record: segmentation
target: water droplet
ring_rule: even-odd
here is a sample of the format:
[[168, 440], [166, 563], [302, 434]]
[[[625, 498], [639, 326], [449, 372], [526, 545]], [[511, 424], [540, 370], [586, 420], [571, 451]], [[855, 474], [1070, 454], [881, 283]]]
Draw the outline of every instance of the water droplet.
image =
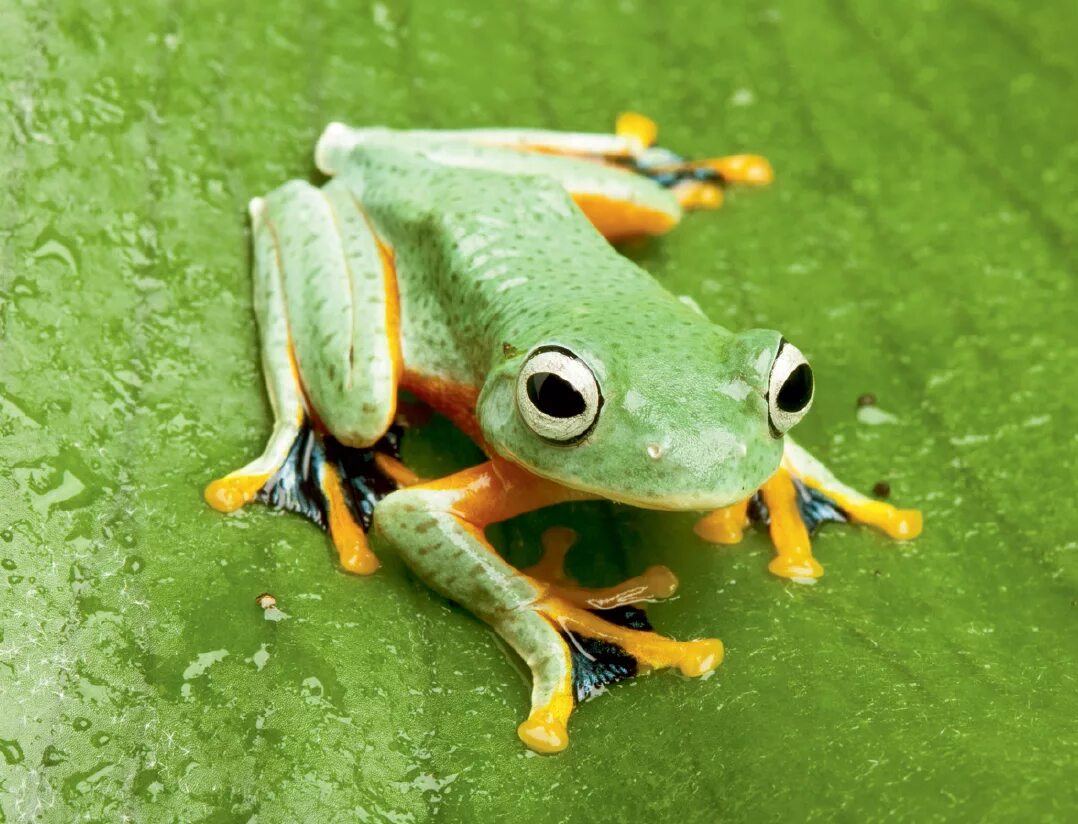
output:
[[45, 241], [30, 254], [36, 260], [53, 258], [59, 260], [68, 266], [72, 274], [78, 275], [78, 266], [74, 255], [69, 247], [55, 239], [51, 239]]
[[22, 762], [24, 757], [23, 751], [20, 744], [17, 740], [12, 740], [0, 739], [0, 754], [2, 754], [6, 762], [10, 765], [14, 765]]
[[[11, 398], [0, 395], [0, 413], [15, 420], [31, 429], [36, 429], [41, 427], [40, 422], [26, 413], [22, 407], [14, 402]], [[5, 540], [10, 540], [10, 538], [5, 538]]]
[[267, 645], [263, 643], [258, 650], [253, 655], [251, 659], [255, 665], [257, 671], [261, 671], [269, 660], [270, 656]]
[[265, 620], [276, 622], [282, 621], [287, 619], [291, 616], [278, 608], [278, 607], [274, 606], [267, 609], [264, 609], [263, 616]]
[[860, 423], [871, 425], [891, 424], [899, 422], [897, 416], [883, 410], [877, 406], [871, 405], [860, 407], [857, 412], [857, 418]]
[[304, 679], [301, 685], [301, 694], [306, 703], [311, 704], [316, 704], [321, 702], [325, 691], [322, 683], [316, 676], [311, 676]]
[[135, 794], [141, 797], [148, 797], [154, 800], [163, 788], [160, 773], [157, 769], [141, 769], [135, 777], [133, 788]]
[[755, 96], [752, 90], [747, 88], [738, 88], [729, 99], [729, 105], [736, 107], [744, 107], [751, 106], [755, 101]]
[[64, 509], [70, 509], [79, 506], [81, 502], [74, 501], [87, 489], [84, 483], [71, 472], [65, 469], [58, 485], [41, 494], [37, 495], [34, 505], [35, 510], [43, 516], [48, 514], [49, 510], [55, 506]]
[[124, 564], [124, 569], [126, 572], [136, 574], [141, 572], [144, 567], [144, 561], [140, 556], [136, 555], [126, 557]]
[[183, 680], [189, 680], [200, 677], [210, 667], [215, 663], [220, 661], [229, 655], [228, 649], [219, 649], [197, 654], [197, 658], [189, 664], [183, 673]]
[[52, 744], [48, 744], [43, 751], [41, 762], [42, 766], [49, 767], [56, 766], [66, 761], [68, 757], [66, 752]]
[[650, 443], [646, 449], [648, 457], [653, 460], [657, 460], [661, 459], [665, 451], [662, 445], [658, 443]]
[[103, 779], [115, 768], [115, 764], [104, 762], [96, 765], [86, 772], [72, 774], [62, 784], [62, 796], [69, 801], [74, 801], [78, 796], [83, 796], [92, 791], [95, 785]]

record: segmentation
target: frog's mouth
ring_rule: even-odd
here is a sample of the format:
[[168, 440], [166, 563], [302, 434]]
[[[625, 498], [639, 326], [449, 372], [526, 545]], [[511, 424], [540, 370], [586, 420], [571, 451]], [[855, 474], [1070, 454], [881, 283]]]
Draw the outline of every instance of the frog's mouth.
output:
[[650, 497], [633, 496], [607, 491], [598, 493], [600, 497], [616, 502], [640, 508], [661, 511], [705, 511], [723, 508], [748, 498], [755, 491], [753, 489], [733, 497], [729, 495], [701, 494], [667, 494]]

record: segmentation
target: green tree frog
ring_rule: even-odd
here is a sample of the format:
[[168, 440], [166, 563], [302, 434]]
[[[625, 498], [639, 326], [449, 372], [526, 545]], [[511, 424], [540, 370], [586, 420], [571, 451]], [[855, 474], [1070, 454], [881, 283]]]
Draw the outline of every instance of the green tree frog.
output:
[[[517, 733], [532, 750], [550, 754], [568, 746], [567, 722], [576, 703], [637, 672], [674, 666], [687, 676], [704, 676], [720, 663], [724, 649], [717, 639], [675, 641], [653, 632], [640, 603], [670, 595], [677, 580], [662, 566], [607, 590], [584, 589], [567, 578], [561, 564], [574, 535], [556, 528], [542, 537], [546, 553], [535, 567], [517, 570], [494, 550], [483, 533], [488, 525], [559, 502], [604, 499], [649, 509], [707, 511], [696, 531], [707, 542], [736, 543], [752, 516], [768, 525], [776, 553], [769, 570], [792, 581], [811, 582], [823, 572], [812, 555], [809, 534], [823, 520], [867, 522], [902, 540], [920, 533], [920, 514], [867, 498], [842, 484], [785, 433], [806, 414], [813, 400], [812, 370], [799, 350], [774, 330], [731, 332], [712, 323], [615, 250], [610, 241], [667, 232], [687, 209], [717, 207], [727, 184], [767, 184], [773, 171], [761, 156], [739, 155], [691, 162], [655, 145], [656, 128], [648, 118], [629, 112], [610, 135], [526, 130], [404, 131], [329, 125], [316, 146], [316, 164], [331, 180], [320, 188], [295, 180], [252, 202], [255, 294], [263, 367], [276, 425], [261, 457], [207, 486], [205, 498], [224, 513], [255, 500], [303, 513], [328, 531], [345, 570], [368, 575], [379, 566], [366, 535], [394, 548], [427, 585], [487, 622], [521, 657], [533, 676], [531, 711]], [[487, 462], [438, 480], [422, 481], [396, 459], [398, 390], [405, 390], [451, 419], [486, 451]]]

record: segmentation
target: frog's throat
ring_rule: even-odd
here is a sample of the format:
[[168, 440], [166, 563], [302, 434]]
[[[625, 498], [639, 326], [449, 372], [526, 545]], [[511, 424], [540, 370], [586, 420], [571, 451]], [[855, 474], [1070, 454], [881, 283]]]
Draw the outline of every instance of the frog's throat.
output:
[[604, 499], [638, 508], [660, 511], [696, 511], [721, 509], [748, 498], [766, 481], [766, 477], [746, 488], [724, 493], [704, 492], [676, 492], [654, 496], [640, 496], [607, 487], [572, 481], [552, 472], [545, 472], [513, 454], [500, 454], [501, 457], [537, 476], [597, 499]]

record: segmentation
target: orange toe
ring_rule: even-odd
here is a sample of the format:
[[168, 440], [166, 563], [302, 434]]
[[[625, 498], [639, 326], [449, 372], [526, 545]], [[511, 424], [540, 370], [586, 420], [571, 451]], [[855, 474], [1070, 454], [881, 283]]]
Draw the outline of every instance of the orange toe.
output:
[[214, 481], [207, 485], [204, 491], [204, 498], [207, 503], [216, 510], [223, 513], [230, 513], [253, 501], [268, 479], [268, 475], [249, 476], [245, 475], [225, 477]]
[[551, 714], [546, 712], [536, 712], [518, 726], [518, 735], [522, 742], [532, 750], [542, 754], [552, 754], [560, 752], [567, 748], [569, 741], [566, 725]]

